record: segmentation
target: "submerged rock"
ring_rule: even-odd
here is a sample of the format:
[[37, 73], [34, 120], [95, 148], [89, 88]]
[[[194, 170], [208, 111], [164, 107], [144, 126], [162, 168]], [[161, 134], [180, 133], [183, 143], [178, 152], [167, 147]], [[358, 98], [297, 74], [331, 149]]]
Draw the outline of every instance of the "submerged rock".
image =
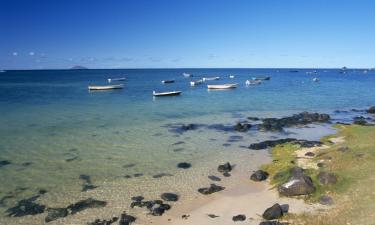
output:
[[199, 188], [198, 191], [199, 192], [202, 194], [206, 195], [221, 191], [225, 189], [226, 188], [218, 185], [212, 184], [211, 183], [210, 187]]
[[107, 204], [107, 202], [93, 199], [91, 198], [87, 198], [89, 199], [82, 200], [68, 206], [67, 209], [72, 213], [70, 214], [74, 214], [83, 210], [90, 208], [98, 208], [105, 207]]
[[355, 117], [353, 121], [354, 124], [364, 126], [368, 124], [368, 123], [364, 117], [360, 116], [361, 117]]
[[43, 213], [45, 210], [46, 206], [34, 202], [41, 196], [39, 195], [37, 195], [30, 198], [21, 200], [17, 203], [17, 205], [6, 210], [7, 216], [16, 217], [20, 217], [28, 215], [34, 215]]
[[208, 178], [213, 181], [221, 181], [221, 178], [218, 177], [213, 175], [209, 175]]
[[183, 169], [187, 169], [191, 167], [191, 164], [186, 162], [180, 162], [182, 163], [178, 163], [177, 166], [179, 168]]
[[266, 209], [262, 216], [264, 219], [269, 220], [277, 219], [283, 216], [283, 211], [281, 207], [278, 203], [276, 203], [271, 207]]
[[303, 169], [299, 167], [295, 167], [290, 170], [290, 173], [293, 175], [287, 180], [289, 181], [283, 184], [278, 187], [278, 190], [281, 195], [288, 196], [292, 196], [305, 195], [313, 193], [315, 190], [311, 177], [304, 175], [303, 170]]
[[82, 192], [85, 192], [89, 190], [92, 190], [98, 187], [98, 186], [91, 184], [84, 184], [82, 187]]
[[198, 127], [194, 124], [186, 124], [188, 125], [183, 124], [181, 127], [181, 130], [184, 131], [194, 130]]
[[219, 165], [217, 171], [218, 169], [218, 172], [222, 173], [226, 173], [231, 171], [232, 169], [232, 165], [228, 162], [222, 165]]
[[1, 160], [0, 163], [0, 168], [7, 165], [10, 165], [12, 163], [8, 160]]
[[319, 182], [323, 185], [331, 185], [337, 183], [337, 176], [335, 174], [327, 172], [320, 172], [317, 177]]
[[251, 124], [245, 123], [240, 123], [238, 122], [234, 127], [234, 129], [235, 131], [244, 132], [248, 131], [252, 126]]
[[234, 222], [241, 221], [245, 221], [246, 220], [246, 216], [242, 214], [234, 216], [233, 215], [232, 219]]
[[134, 222], [136, 221], [136, 217], [126, 214], [126, 212], [123, 212], [121, 215], [119, 223], [119, 225], [129, 225]]
[[220, 217], [214, 214], [208, 214], [207, 216], [211, 218], [215, 218]]
[[156, 178], [161, 178], [167, 176], [174, 176], [172, 174], [166, 173], [158, 173], [160, 174], [156, 174], [151, 177]]
[[269, 175], [268, 173], [262, 170], [258, 170], [252, 174], [250, 178], [251, 180], [256, 181], [262, 181], [267, 179]]
[[65, 208], [49, 208], [48, 207], [47, 212], [48, 213], [45, 219], [46, 224], [47, 223], [55, 220], [61, 218], [66, 217], [68, 214], [68, 210]]
[[171, 193], [164, 193], [161, 195], [161, 199], [163, 199], [165, 201], [178, 201], [179, 197], [177, 194]]

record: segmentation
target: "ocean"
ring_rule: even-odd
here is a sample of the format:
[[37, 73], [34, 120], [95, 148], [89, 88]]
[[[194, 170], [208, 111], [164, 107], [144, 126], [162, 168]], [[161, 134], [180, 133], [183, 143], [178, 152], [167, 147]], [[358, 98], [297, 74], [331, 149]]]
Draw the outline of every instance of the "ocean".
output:
[[[125, 69], [109, 70], [55, 70], [9, 71], [0, 74], [0, 224], [42, 224], [45, 216], [7, 217], [7, 210], [21, 200], [32, 196], [40, 190], [48, 191], [39, 201], [49, 207], [64, 207], [88, 196], [109, 202], [105, 210], [95, 210], [90, 213], [65, 218], [52, 224], [82, 224], [101, 216], [105, 217], [129, 208], [130, 198], [139, 194], [153, 199], [163, 191], [174, 191], [193, 199], [197, 188], [208, 183], [207, 176], [216, 172], [217, 165], [227, 161], [234, 162], [238, 170], [246, 173], [269, 161], [268, 151], [255, 151], [245, 148], [251, 143], [283, 137], [290, 137], [316, 140], [335, 131], [330, 125], [313, 125], [302, 128], [291, 128], [282, 133], [251, 131], [245, 133], [232, 131], [224, 128], [231, 127], [250, 116], [263, 118], [287, 116], [304, 111], [328, 113], [337, 121], [349, 121], [361, 112], [352, 112], [351, 109], [365, 109], [375, 104], [375, 71], [351, 70], [344, 74], [337, 69], [318, 69], [315, 74], [306, 74], [313, 69], [298, 69], [296, 73], [288, 69]], [[232, 90], [208, 91], [206, 83], [195, 87], [190, 86], [189, 81], [219, 75], [220, 80], [206, 82], [211, 84], [238, 83], [238, 88]], [[107, 78], [126, 77], [124, 89], [105, 91], [88, 91], [88, 85], [106, 85]], [[246, 87], [245, 81], [253, 76], [270, 76], [272, 80], [264, 81], [261, 85]], [[154, 98], [151, 93], [155, 91], [183, 91], [181, 96]], [[198, 124], [198, 129], [184, 132], [179, 129], [181, 124]], [[176, 165], [181, 162], [189, 162], [192, 166], [188, 169], [179, 169]], [[162, 85], [161, 80], [175, 79], [175, 83]], [[194, 74], [192, 78], [184, 78], [183, 72]], [[319, 78], [319, 82], [312, 82], [313, 77]], [[340, 113], [335, 111], [344, 109], [347, 113]], [[231, 80], [228, 75], [235, 75]]]

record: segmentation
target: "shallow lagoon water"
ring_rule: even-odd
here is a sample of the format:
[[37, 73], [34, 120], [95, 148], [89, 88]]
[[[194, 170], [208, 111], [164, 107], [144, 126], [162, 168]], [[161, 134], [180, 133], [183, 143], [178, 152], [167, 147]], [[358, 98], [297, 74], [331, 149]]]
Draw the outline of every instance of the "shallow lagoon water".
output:
[[[129, 207], [131, 196], [140, 195], [156, 198], [163, 191], [175, 191], [193, 198], [198, 187], [209, 184], [207, 175], [216, 173], [217, 164], [229, 161], [237, 164], [236, 171], [249, 172], [269, 160], [267, 151], [251, 151], [243, 147], [255, 142], [280, 137], [293, 137], [316, 140], [335, 131], [328, 126], [313, 125], [308, 128], [288, 129], [286, 133], [267, 133], [252, 131], [244, 133], [217, 130], [213, 124], [223, 124], [229, 127], [249, 116], [268, 117], [281, 117], [304, 111], [332, 112], [337, 109], [365, 108], [375, 102], [375, 74], [362, 74], [358, 71], [353, 71], [347, 75], [338, 74], [338, 70], [319, 71], [317, 75], [321, 80], [318, 84], [311, 81], [311, 76], [302, 71], [298, 73], [291, 73], [287, 70], [247, 70], [243, 69], [187, 70], [96, 70], [64, 71], [11, 71], [0, 75], [0, 137], [0, 160], [9, 160], [12, 164], [0, 167], [0, 198], [20, 188], [28, 188], [3, 201], [1, 209], [0, 223], [15, 224], [41, 224], [46, 214], [16, 218], [5, 217], [5, 211], [21, 199], [32, 196], [41, 188], [49, 191], [40, 201], [50, 207], [64, 207], [80, 199], [91, 197], [109, 201], [109, 205], [103, 210], [91, 209], [65, 219], [52, 222], [58, 224], [92, 221], [100, 217], [106, 218], [115, 213], [119, 213]], [[191, 72], [197, 76], [222, 76], [237, 75], [234, 80], [227, 78], [216, 82], [237, 82], [241, 85], [237, 90], [221, 91], [207, 91], [205, 86], [190, 87], [187, 78], [182, 77], [182, 72]], [[123, 90], [100, 92], [87, 92], [87, 84], [105, 84], [108, 77], [124, 76], [128, 78]], [[273, 78], [259, 86], [246, 88], [242, 83], [253, 75], [268, 74]], [[152, 90], [177, 90], [183, 90], [182, 96], [167, 98], [155, 98], [151, 96]], [[171, 131], [175, 124], [205, 124], [197, 130], [180, 133]], [[82, 174], [90, 175], [92, 182], [98, 188], [82, 193], [83, 181], [78, 177]], [[183, 170], [176, 167], [178, 162], [188, 162], [192, 164], [192, 169]], [[162, 85], [160, 80], [176, 78], [176, 84]], [[334, 116], [350, 119], [351, 113]], [[161, 173], [173, 175], [156, 178], [152, 177]], [[233, 135], [244, 137], [228, 142]], [[234, 181], [225, 185], [234, 185]]]

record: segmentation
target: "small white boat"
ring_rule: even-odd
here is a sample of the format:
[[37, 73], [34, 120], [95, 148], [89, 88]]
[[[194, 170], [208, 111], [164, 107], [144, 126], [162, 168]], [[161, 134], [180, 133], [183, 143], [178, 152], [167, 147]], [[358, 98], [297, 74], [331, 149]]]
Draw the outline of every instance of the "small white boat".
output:
[[197, 80], [195, 81], [191, 81], [190, 84], [192, 86], [196, 86], [203, 83], [203, 80]]
[[236, 88], [237, 86], [237, 84], [224, 84], [220, 85], [207, 85], [207, 88], [210, 89], [227, 89]]
[[182, 91], [178, 91], [164, 92], [159, 92], [153, 91], [153, 96], [157, 96], [155, 97], [162, 96], [174, 96], [179, 95], [183, 92]]
[[219, 77], [208, 77], [206, 78], [207, 77], [203, 78], [203, 81], [209, 81], [214, 80], [218, 80], [221, 78]]
[[262, 83], [262, 81], [260, 80], [246, 80], [245, 84], [248, 86], [251, 85], [258, 85]]
[[107, 79], [108, 81], [108, 83], [120, 81], [124, 81], [127, 79], [124, 77], [120, 77], [122, 78], [111, 78]]
[[193, 77], [193, 75], [188, 73], [183, 73], [182, 75], [185, 77]]
[[317, 77], [313, 78], [314, 83], [315, 82], [319, 82], [319, 78], [315, 78]]
[[121, 89], [125, 86], [123, 84], [119, 84], [117, 85], [113, 85], [97, 86], [88, 86], [88, 89], [91, 90], [108, 90], [117, 89]]
[[174, 80], [163, 80], [162, 82], [163, 84], [170, 83], [174, 83], [176, 81]]
[[230, 75], [229, 78], [234, 79], [236, 77], [234, 75]]

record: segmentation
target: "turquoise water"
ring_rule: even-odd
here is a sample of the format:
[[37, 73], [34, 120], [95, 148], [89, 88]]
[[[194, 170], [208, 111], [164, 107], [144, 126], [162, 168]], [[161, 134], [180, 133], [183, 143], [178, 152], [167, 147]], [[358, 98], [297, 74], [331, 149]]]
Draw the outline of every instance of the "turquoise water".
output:
[[[12, 163], [0, 168], [0, 198], [20, 188], [27, 188], [0, 204], [0, 223], [15, 224], [40, 224], [40, 217], [36, 216], [21, 221], [16, 218], [5, 217], [5, 210], [22, 198], [29, 197], [40, 188], [49, 190], [42, 202], [50, 206], [63, 207], [85, 196], [99, 196], [107, 200], [116, 199], [119, 195], [124, 200], [135, 194], [152, 195], [171, 186], [187, 194], [205, 181], [207, 173], [215, 171], [217, 164], [229, 160], [236, 162], [239, 170], [248, 171], [267, 161], [267, 155], [264, 151], [252, 152], [243, 148], [253, 142], [284, 136], [315, 139], [335, 131], [327, 126], [315, 126], [311, 128], [297, 129], [283, 134], [252, 131], [240, 134], [204, 128], [180, 134], [170, 131], [170, 125], [188, 123], [232, 125], [248, 116], [268, 117], [288, 115], [302, 111], [332, 112], [336, 110], [362, 109], [375, 104], [375, 72], [351, 71], [344, 75], [337, 70], [319, 70], [314, 76], [305, 73], [312, 70], [301, 70], [295, 74], [286, 69], [161, 69], [135, 70], [57, 70], [35, 71], [9, 71], [0, 74], [0, 160], [8, 160]], [[209, 83], [239, 83], [238, 89], [223, 91], [208, 91], [205, 85], [190, 88], [189, 79], [182, 76], [183, 71], [194, 74], [193, 78], [219, 76], [223, 78]], [[108, 77], [128, 77], [123, 90], [89, 92], [86, 87], [90, 84], [103, 85]], [[245, 80], [257, 75], [269, 75], [271, 79], [258, 86], [246, 87]], [[93, 182], [98, 188], [85, 192], [81, 191], [83, 182], [79, 178], [80, 173], [90, 175]], [[151, 95], [153, 90], [160, 91], [181, 90], [184, 94], [175, 97], [155, 98]], [[176, 168], [176, 164], [183, 161], [192, 163], [192, 169], [182, 171]], [[231, 135], [240, 135], [244, 138], [234, 143], [227, 143]], [[172, 175], [158, 179], [152, 177], [160, 172]], [[160, 84], [163, 79], [176, 79], [174, 84]], [[318, 77], [320, 82], [314, 83], [312, 77]], [[229, 79], [229, 74], [236, 75], [236, 79]], [[126, 179], [127, 174], [133, 178]], [[142, 174], [137, 177], [133, 174]]]

